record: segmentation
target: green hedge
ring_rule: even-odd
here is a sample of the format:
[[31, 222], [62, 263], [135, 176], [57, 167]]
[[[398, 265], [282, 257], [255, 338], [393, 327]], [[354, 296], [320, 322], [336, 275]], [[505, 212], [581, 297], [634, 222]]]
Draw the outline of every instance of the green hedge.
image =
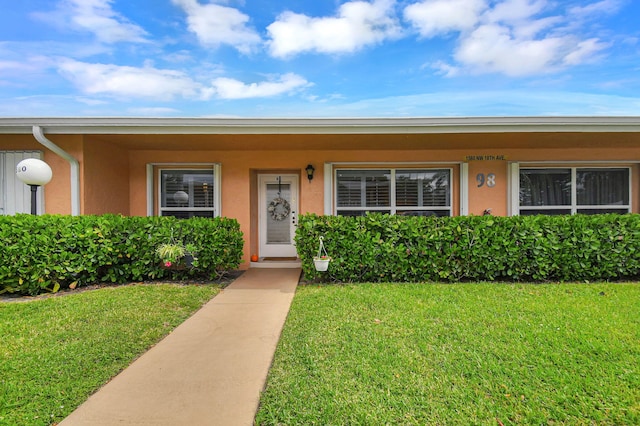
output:
[[[225, 218], [196, 218], [181, 220], [170, 217], [126, 217], [114, 215], [92, 216], [45, 216], [18, 215], [13, 216], [0, 216], [0, 293], [7, 292], [33, 295], [45, 291], [53, 291], [70, 286], [104, 282], [121, 283], [151, 279], [170, 278], [174, 279], [192, 276], [216, 278], [240, 265], [243, 247], [243, 238], [236, 220]], [[178, 242], [195, 245], [199, 264], [196, 269], [180, 270], [164, 269], [156, 253], [157, 245], [171, 241], [172, 237]]]
[[[302, 215], [299, 220], [296, 242], [306, 278], [326, 282], [411, 282], [434, 281], [454, 282], [459, 281], [581, 281], [635, 279], [640, 275], [640, 215], [517, 216], [513, 217], [471, 216], [449, 218], [427, 217], [411, 217], [372, 214], [361, 217]], [[327, 272], [316, 272], [312, 261], [318, 250], [320, 236], [324, 236], [324, 244], [332, 260]]]

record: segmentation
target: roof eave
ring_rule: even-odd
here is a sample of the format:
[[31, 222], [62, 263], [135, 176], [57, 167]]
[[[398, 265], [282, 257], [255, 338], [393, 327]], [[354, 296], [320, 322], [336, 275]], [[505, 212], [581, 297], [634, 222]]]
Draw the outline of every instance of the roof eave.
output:
[[27, 134], [32, 132], [33, 126], [40, 126], [45, 133], [54, 134], [393, 134], [404, 133], [408, 134], [469, 133], [550, 132], [640, 132], [640, 117], [582, 116], [572, 117], [450, 117], [428, 118], [109, 118], [105, 117], [55, 118], [0, 118], [0, 133], [9, 134]]

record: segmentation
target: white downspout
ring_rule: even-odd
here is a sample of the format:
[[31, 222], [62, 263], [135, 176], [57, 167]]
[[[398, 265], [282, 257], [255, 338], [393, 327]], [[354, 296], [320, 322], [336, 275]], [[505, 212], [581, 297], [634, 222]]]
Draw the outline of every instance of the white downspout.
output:
[[78, 216], [80, 213], [80, 183], [79, 162], [71, 155], [45, 137], [45, 136], [40, 126], [34, 125], [33, 128], [33, 135], [37, 141], [70, 163], [71, 201], [71, 216]]

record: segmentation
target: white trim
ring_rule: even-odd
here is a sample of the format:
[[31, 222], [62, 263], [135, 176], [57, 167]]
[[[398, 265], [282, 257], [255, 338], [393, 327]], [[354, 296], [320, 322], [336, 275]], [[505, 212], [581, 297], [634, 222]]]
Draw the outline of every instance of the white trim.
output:
[[154, 166], [167, 167], [171, 166], [182, 167], [190, 167], [195, 166], [193, 167], [207, 166], [218, 165], [221, 163], [203, 162], [155, 162], [147, 164]]
[[154, 181], [153, 180], [153, 172], [154, 168], [153, 164], [146, 164], [146, 174], [147, 186], [146, 190], [147, 212], [148, 217], [154, 216], [154, 206], [153, 185]]
[[508, 190], [507, 194], [508, 210], [508, 216], [514, 216], [519, 215], [519, 169], [520, 163], [516, 162], [512, 162], [508, 164]]
[[548, 117], [444, 117], [382, 118], [173, 118], [161, 117], [153, 118], [101, 117], [49, 118], [0, 118], [0, 133], [31, 133], [32, 126], [45, 127], [48, 133], [55, 134], [337, 134], [422, 134], [536, 132], [640, 132], [640, 118], [631, 116], [622, 117], [604, 116], [576, 116], [570, 117], [560, 116]]
[[5, 215], [5, 209], [7, 205], [7, 199], [8, 191], [5, 185], [5, 155], [3, 151], [0, 151], [0, 216]]
[[460, 206], [459, 216], [465, 216], [469, 214], [469, 163], [460, 163], [459, 180], [460, 198], [459, 202]]
[[367, 162], [369, 161], [361, 162], [355, 162], [351, 161], [349, 162], [335, 162], [329, 163], [334, 166], [345, 167], [354, 166], [352, 167], [369, 166], [383, 166], [387, 168], [391, 165], [396, 166], [415, 166], [420, 167], [424, 165], [449, 165], [447, 166], [463, 164], [465, 163], [461, 161], [441, 161], [435, 162], [431, 161], [427, 162], [423, 161], [401, 161], [397, 162], [383, 161]]
[[222, 177], [221, 166], [218, 162], [213, 164], [214, 180], [214, 213], [214, 217], [218, 217], [222, 216]]
[[514, 161], [511, 163], [517, 163], [529, 168], [534, 168], [538, 167], [541, 168], [547, 166], [561, 168], [573, 167], [570, 165], [577, 165], [577, 167], [588, 167], [591, 165], [598, 167], [602, 167], [610, 164], [615, 165], [619, 164], [622, 165], [633, 165], [640, 164], [637, 160], [571, 160], [567, 161], [557, 160], [545, 160], [543, 161], [529, 160], [523, 161]]
[[334, 208], [333, 183], [334, 179], [333, 170], [333, 163], [328, 162], [324, 164], [324, 204], [324, 215], [334, 215]]
[[[221, 216], [222, 209], [221, 202], [222, 197], [221, 194], [222, 190], [221, 179], [221, 165], [218, 163], [177, 163], [163, 162], [161, 163], [147, 163], [146, 168], [146, 172], [147, 186], [146, 190], [147, 204], [147, 216], [155, 216], [156, 208], [159, 216], [162, 210], [168, 211], [175, 210], [183, 211], [185, 209], [160, 208], [161, 196], [160, 174], [162, 170], [172, 169], [185, 170], [211, 170], [214, 180], [213, 217]], [[192, 208], [191, 211], [210, 211], [210, 208]], [[158, 184], [155, 192], [154, 190], [154, 181], [156, 174], [158, 177]]]

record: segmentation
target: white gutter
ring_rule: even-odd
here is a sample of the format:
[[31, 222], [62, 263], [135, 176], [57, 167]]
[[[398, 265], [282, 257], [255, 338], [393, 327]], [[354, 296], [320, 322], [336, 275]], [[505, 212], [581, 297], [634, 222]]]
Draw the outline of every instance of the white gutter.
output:
[[70, 163], [71, 201], [71, 216], [78, 216], [80, 213], [80, 189], [79, 162], [74, 157], [45, 137], [45, 136], [40, 126], [34, 125], [32, 128], [33, 135], [37, 141]]

